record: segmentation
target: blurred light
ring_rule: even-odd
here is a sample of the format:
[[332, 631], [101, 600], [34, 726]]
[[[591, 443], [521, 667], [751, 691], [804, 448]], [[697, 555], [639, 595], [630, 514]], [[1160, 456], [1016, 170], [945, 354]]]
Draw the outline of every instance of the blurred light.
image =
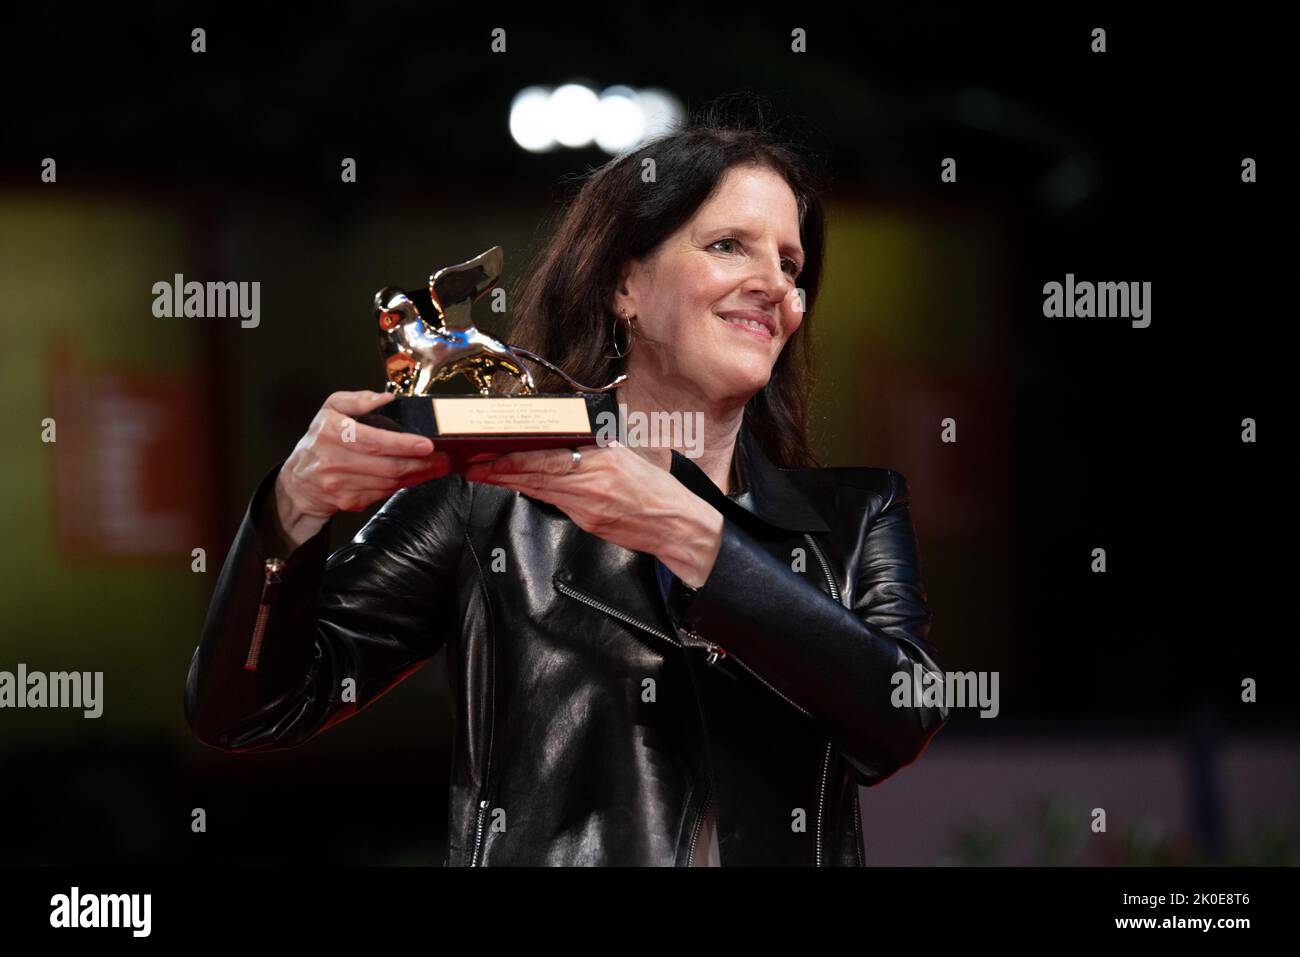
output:
[[681, 102], [672, 94], [660, 89], [652, 88], [639, 93], [638, 98], [645, 121], [645, 138], [649, 139], [669, 131], [680, 122], [684, 114]]
[[549, 108], [550, 92], [547, 87], [533, 86], [520, 91], [512, 102], [509, 119], [509, 127], [512, 136], [519, 146], [532, 152], [543, 152], [553, 148], [556, 141], [551, 129]]
[[625, 85], [609, 86], [598, 96], [594, 90], [580, 83], [570, 83], [554, 88], [535, 84], [518, 92], [511, 103], [509, 126], [512, 137], [519, 146], [531, 152], [545, 152], [559, 145], [582, 149], [594, 144], [611, 156], [624, 153], [679, 125], [684, 115], [681, 101], [663, 89], [638, 91]]
[[601, 95], [599, 103], [596, 143], [606, 153], [616, 155], [632, 148], [642, 140], [645, 127], [645, 119], [636, 92], [627, 86], [613, 86], [606, 89]]
[[598, 113], [598, 99], [596, 93], [588, 87], [578, 84], [566, 84], [557, 88], [551, 95], [549, 103], [551, 131], [556, 141], [565, 146], [576, 148], [590, 145], [595, 137]]

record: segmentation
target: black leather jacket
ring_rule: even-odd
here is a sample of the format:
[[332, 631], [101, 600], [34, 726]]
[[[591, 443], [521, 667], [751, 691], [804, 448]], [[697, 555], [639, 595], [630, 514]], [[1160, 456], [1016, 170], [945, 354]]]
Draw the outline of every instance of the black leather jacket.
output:
[[706, 809], [715, 812], [721, 865], [864, 865], [857, 785], [873, 786], [916, 759], [949, 715], [945, 707], [893, 707], [891, 675], [939, 668], [927, 642], [930, 620], [903, 475], [871, 468], [784, 469], [773, 466], [744, 426], [737, 441], [743, 493], [729, 498], [688, 458], [673, 452], [672, 474], [725, 515], [721, 549], [707, 582], [694, 594], [675, 581], [666, 601], [650, 554], [627, 550], [585, 532], [553, 505], [454, 475], [396, 492], [348, 544], [329, 555], [329, 525], [293, 552], [277, 577], [265, 568], [277, 541], [267, 526], [278, 465], [260, 481], [223, 567], [184, 691], [186, 716], [200, 741], [229, 752], [292, 748], [368, 706], [443, 648], [455, 711], [446, 861], [450, 865], [688, 865]]

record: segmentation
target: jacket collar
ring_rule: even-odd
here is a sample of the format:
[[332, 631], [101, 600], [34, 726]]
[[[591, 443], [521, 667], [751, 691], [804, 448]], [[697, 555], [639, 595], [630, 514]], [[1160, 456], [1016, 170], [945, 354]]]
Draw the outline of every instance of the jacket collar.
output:
[[[811, 504], [785, 474], [766, 457], [746, 425], [742, 424], [737, 443], [744, 493], [729, 499], [691, 460], [674, 450], [672, 454], [671, 474], [691, 490], [728, 516], [741, 522], [788, 532], [822, 532], [830, 530]], [[580, 591], [589, 602], [618, 617], [652, 627], [671, 635], [675, 626], [661, 595], [652, 555], [631, 551], [574, 528], [582, 547], [571, 550], [563, 567], [554, 573], [553, 580]], [[641, 582], [640, 588], [627, 588], [628, 576]]]
[[672, 452], [671, 474], [693, 492], [711, 503], [725, 515], [735, 516], [737, 507], [769, 526], [779, 530], [801, 532], [825, 532], [829, 529], [808, 500], [783, 471], [772, 463], [751, 431], [747, 421], [742, 421], [737, 438], [737, 449], [743, 492], [733, 498], [726, 496], [694, 462], [676, 450]]

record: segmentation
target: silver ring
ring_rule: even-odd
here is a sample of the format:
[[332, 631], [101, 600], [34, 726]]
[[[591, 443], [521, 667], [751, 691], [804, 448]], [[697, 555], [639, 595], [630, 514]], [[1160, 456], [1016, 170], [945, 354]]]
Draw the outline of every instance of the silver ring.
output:
[[571, 467], [570, 471], [576, 471], [580, 464], [582, 459], [581, 452], [575, 448], [576, 449], [571, 449]]

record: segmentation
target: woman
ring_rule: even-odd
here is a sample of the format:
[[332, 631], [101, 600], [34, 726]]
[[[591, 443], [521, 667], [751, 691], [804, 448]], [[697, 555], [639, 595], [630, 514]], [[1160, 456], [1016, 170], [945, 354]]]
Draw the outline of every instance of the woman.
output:
[[[821, 279], [823, 211], [802, 158], [765, 133], [705, 122], [660, 138], [596, 171], [577, 194], [518, 294], [512, 340], [546, 356], [581, 382], [629, 374], [617, 397], [628, 413], [684, 412], [702, 425], [702, 445], [593, 447], [512, 453], [456, 474], [428, 439], [370, 428], [354, 421], [392, 398], [372, 391], [330, 395], [295, 450], [257, 488], [221, 574], [186, 684], [186, 714], [200, 740], [233, 753], [293, 747], [363, 709], [445, 647], [456, 722], [450, 780], [447, 864], [863, 865], [857, 785], [875, 785], [917, 757], [948, 716], [941, 706], [890, 704], [898, 682], [938, 668], [926, 642], [930, 623], [903, 476], [885, 468], [815, 468], [807, 434], [811, 372], [808, 322]], [[330, 517], [388, 499], [350, 544], [329, 555]], [[545, 390], [564, 390], [539, 369]]]

